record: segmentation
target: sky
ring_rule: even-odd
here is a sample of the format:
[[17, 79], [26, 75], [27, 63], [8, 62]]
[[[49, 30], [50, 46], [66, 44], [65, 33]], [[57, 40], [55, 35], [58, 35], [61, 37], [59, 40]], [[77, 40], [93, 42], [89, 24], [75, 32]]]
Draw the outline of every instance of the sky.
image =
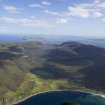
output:
[[30, 34], [37, 35], [39, 34], [44, 35], [69, 35], [84, 36], [105, 37], [105, 0], [0, 0], [0, 34], [15, 34], [22, 35], [20, 34], [32, 35]]

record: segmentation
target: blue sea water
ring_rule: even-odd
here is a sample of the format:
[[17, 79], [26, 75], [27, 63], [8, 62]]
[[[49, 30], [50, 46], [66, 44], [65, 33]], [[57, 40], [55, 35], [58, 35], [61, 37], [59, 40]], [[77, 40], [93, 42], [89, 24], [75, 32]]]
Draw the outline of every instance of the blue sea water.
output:
[[0, 35], [0, 42], [21, 42], [23, 40], [21, 36], [15, 35]]
[[47, 92], [43, 93], [33, 96], [28, 99], [27, 99], [24, 101], [14, 105], [62, 105], [62, 103], [68, 102], [77, 103], [77, 105], [105, 105], [105, 98], [103, 98], [100, 96], [96, 96], [91, 94], [85, 93], [74, 91], [50, 91], [52, 92]]

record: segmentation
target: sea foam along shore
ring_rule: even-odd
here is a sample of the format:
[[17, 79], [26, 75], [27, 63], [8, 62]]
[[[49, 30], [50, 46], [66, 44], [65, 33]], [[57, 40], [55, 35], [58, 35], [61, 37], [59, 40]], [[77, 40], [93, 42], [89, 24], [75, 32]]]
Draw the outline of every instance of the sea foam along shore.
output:
[[105, 98], [105, 95], [101, 94], [94, 94], [93, 92], [93, 95], [103, 97], [101, 98]]
[[57, 90], [50, 90], [36, 93], [32, 95], [28, 96], [25, 98], [20, 100], [13, 103], [11, 104], [13, 105], [17, 105], [19, 103], [23, 102], [32, 97], [37, 95], [46, 93], [53, 92], [65, 91], [78, 92], [89, 94], [95, 96], [99, 96], [103, 98], [105, 98], [105, 95], [104, 94], [100, 94], [92, 93], [84, 91], [78, 90], [70, 90], [66, 89], [60, 90], [61, 89]]

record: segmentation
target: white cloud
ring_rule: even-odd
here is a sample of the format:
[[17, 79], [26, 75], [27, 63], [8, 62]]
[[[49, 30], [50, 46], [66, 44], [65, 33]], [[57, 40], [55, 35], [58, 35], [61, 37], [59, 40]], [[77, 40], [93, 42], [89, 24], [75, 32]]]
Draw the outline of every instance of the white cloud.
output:
[[94, 2], [90, 3], [83, 3], [77, 4], [70, 6], [67, 7], [67, 10], [60, 12], [55, 11], [45, 10], [44, 12], [50, 15], [62, 17], [74, 17], [89, 18], [98, 18], [105, 17], [105, 13], [103, 13], [102, 8], [102, 6], [103, 8], [105, 4], [99, 1], [100, 0], [95, 0]]
[[96, 6], [100, 8], [105, 8], [105, 2], [100, 2], [102, 3], [98, 3]]
[[51, 4], [52, 3], [45, 1], [40, 2], [42, 3], [36, 4], [29, 4], [28, 7], [35, 8], [43, 8], [47, 6], [50, 6]]
[[78, 6], [74, 7], [68, 7], [68, 11], [69, 9], [68, 14], [68, 15], [73, 16], [75, 16], [85, 18], [89, 17], [90, 13], [90, 10], [88, 9], [83, 8]]
[[34, 8], [42, 8], [44, 7], [40, 4], [30, 4], [29, 7]]
[[59, 24], [64, 24], [68, 22], [68, 19], [62, 18], [60, 19], [58, 19], [56, 23]]
[[45, 13], [56, 16], [63, 16], [58, 12], [48, 10], [44, 10]]
[[85, 18], [89, 17], [90, 13], [89, 15], [89, 10], [79, 7], [68, 7], [68, 10], [67, 11], [59, 12], [46, 10], [44, 12], [50, 15], [62, 17], [71, 17], [72, 16]]
[[52, 4], [50, 2], [46, 1], [42, 1], [41, 4], [43, 5], [50, 6]]
[[105, 22], [105, 18], [103, 19], [101, 20]]
[[10, 13], [20, 13], [20, 11], [21, 9], [11, 5], [5, 5], [4, 4], [3, 9]]
[[96, 17], [103, 17], [103, 14], [100, 12], [95, 12], [94, 15]]
[[13, 26], [26, 27], [33, 27], [31, 28], [40, 27], [49, 27], [49, 25], [47, 21], [34, 18], [35, 17], [25, 18], [20, 18], [6, 17], [0, 17], [0, 22], [1, 26], [7, 26], [5, 25]]

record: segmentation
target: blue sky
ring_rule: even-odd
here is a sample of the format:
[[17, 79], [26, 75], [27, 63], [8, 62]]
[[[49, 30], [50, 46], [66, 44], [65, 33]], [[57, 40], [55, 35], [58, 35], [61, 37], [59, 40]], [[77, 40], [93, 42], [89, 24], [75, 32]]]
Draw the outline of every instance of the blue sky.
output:
[[0, 0], [0, 34], [24, 34], [31, 35], [29, 34], [37, 35], [35, 34], [50, 35], [72, 35], [85, 36], [105, 37], [105, 0]]

